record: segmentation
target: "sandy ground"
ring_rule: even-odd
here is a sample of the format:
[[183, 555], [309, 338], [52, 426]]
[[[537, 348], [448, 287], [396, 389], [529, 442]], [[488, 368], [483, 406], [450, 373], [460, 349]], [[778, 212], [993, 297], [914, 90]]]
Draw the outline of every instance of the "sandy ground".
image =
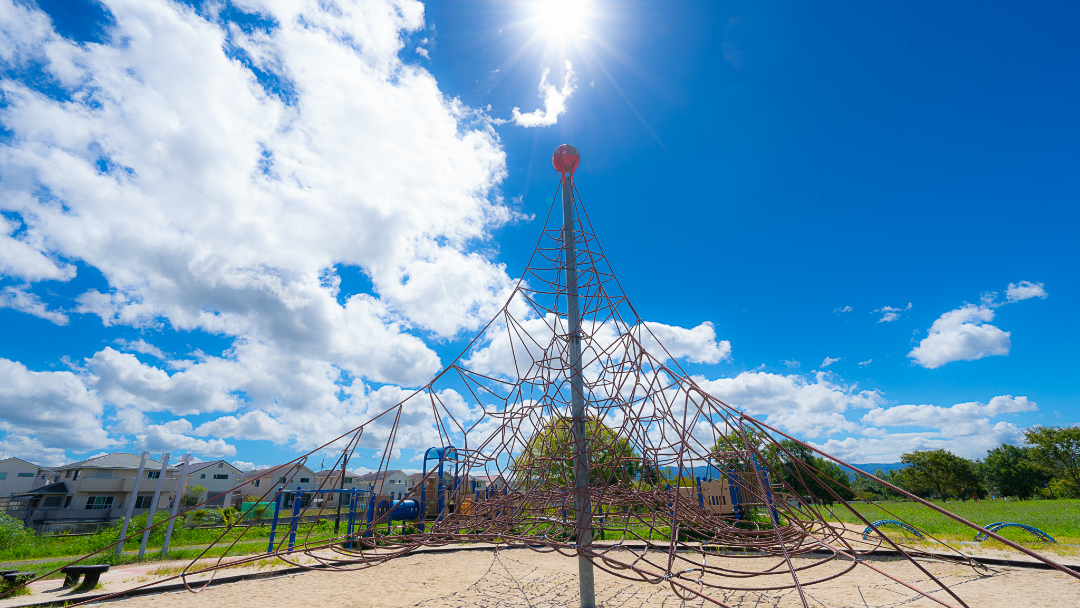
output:
[[[346, 572], [313, 572], [213, 586], [198, 593], [179, 592], [142, 596], [108, 603], [109, 607], [211, 607], [250, 608], [310, 606], [349, 608], [495, 606], [542, 608], [578, 605], [577, 559], [520, 549], [498, 551], [470, 551], [408, 556], [368, 569]], [[1080, 580], [1053, 571], [1001, 568], [979, 572], [957, 565], [928, 561], [922, 565], [944, 582], [966, 605], [990, 608], [1011, 608], [1033, 606], [1080, 606]], [[806, 601], [811, 606], [874, 608], [937, 606], [941, 605], [866, 567], [861, 565], [842, 577], [805, 587]], [[596, 569], [597, 603], [608, 608], [703, 606], [715, 605], [699, 598], [683, 602], [666, 584], [656, 585], [622, 579]], [[730, 606], [753, 608], [802, 606], [797, 590], [759, 592], [711, 590], [710, 596]], [[876, 567], [921, 589], [934, 589], [924, 573], [905, 561], [883, 560], [871, 562]], [[104, 580], [106, 592], [147, 581], [145, 571], [152, 567], [142, 566], [143, 572], [117, 570]], [[801, 574], [803, 581], [837, 572], [851, 565], [835, 562]], [[0, 601], [0, 607], [57, 597], [41, 587], [33, 596]], [[747, 559], [710, 559], [709, 564], [737, 569], [746, 565]], [[954, 606], [963, 605], [939, 589], [931, 594]], [[766, 579], [775, 584], [791, 581], [790, 574], [783, 572]], [[58, 581], [48, 581], [38, 584], [58, 589]], [[65, 591], [58, 599], [77, 600]], [[810, 560], [796, 560], [796, 567], [809, 564]], [[745, 579], [726, 579], [732, 583], [746, 583]], [[246, 570], [232, 569], [225, 574], [237, 574]], [[754, 570], [764, 563], [754, 558]]]

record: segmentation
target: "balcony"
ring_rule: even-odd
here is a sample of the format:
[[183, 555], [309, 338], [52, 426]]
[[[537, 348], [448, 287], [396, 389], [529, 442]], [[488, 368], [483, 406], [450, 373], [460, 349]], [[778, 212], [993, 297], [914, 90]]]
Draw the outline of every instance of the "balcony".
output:
[[[101, 494], [130, 493], [134, 487], [135, 478], [111, 479], [90, 478], [81, 478], [72, 485], [74, 491], [80, 493]], [[148, 493], [153, 492], [157, 484], [157, 479], [143, 479], [139, 486], [140, 493]], [[162, 493], [171, 493], [175, 491], [178, 479], [174, 478], [166, 478], [162, 484]]]

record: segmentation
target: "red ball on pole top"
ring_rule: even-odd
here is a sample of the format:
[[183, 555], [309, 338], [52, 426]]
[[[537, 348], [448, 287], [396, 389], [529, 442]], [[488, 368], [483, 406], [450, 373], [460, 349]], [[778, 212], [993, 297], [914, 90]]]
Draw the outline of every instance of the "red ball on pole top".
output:
[[575, 147], [568, 144], [562, 144], [554, 152], [552, 158], [552, 163], [555, 169], [561, 174], [569, 174], [572, 176], [580, 162], [580, 156], [578, 151]]

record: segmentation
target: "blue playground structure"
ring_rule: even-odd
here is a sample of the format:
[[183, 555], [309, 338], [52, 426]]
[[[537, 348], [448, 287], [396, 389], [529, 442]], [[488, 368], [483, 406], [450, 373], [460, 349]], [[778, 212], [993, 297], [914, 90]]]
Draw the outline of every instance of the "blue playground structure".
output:
[[[1041, 539], [1051, 543], [1056, 543], [1056, 540], [1046, 533], [1035, 527], [1023, 524], [1006, 522], [995, 522], [983, 527], [988, 531], [995, 532], [1004, 528], [1013, 527], [1022, 529]], [[978, 533], [974, 540], [980, 542], [989, 538], [985, 533]]]
[[886, 525], [898, 526], [912, 533], [923, 539], [923, 535], [920, 531], [906, 523], [894, 520], [878, 520], [865, 528], [862, 538], [866, 540], [869, 534], [876, 528]]

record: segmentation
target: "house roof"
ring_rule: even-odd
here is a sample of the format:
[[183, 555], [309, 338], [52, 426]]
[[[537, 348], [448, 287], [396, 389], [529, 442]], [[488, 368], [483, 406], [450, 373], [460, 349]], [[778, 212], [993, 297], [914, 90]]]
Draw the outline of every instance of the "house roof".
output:
[[47, 494], [67, 494], [68, 490], [64, 482], [59, 482], [33, 489], [13, 495], [13, 498], [28, 496], [26, 497]]
[[17, 457], [8, 457], [10, 458], [0, 459], [0, 465], [8, 461], [16, 461], [24, 463], [28, 465], [42, 469], [47, 468], [36, 464]]
[[239, 470], [233, 465], [223, 460], [216, 460], [214, 461], [195, 463], [189, 466], [188, 471], [191, 473], [197, 472], [217, 464], [222, 463], [226, 466], [239, 472]]
[[[126, 469], [139, 469], [141, 454], [119, 453], [112, 453], [64, 465], [55, 470], [63, 470], [81, 468]], [[148, 457], [146, 463], [147, 469], [160, 469], [162, 462]], [[180, 470], [178, 466], [170, 464], [167, 470], [174, 471]]]
[[[323, 470], [316, 472], [316, 475], [320, 477], [337, 476], [341, 474], [341, 469], [334, 469], [330, 470]], [[345, 476], [350, 477], [362, 477], [359, 473], [349, 470], [345, 470]]]
[[401, 470], [391, 470], [368, 473], [359, 477], [359, 481], [379, 481], [398, 473], [404, 474]]
[[[280, 465], [264, 469], [258, 469], [240, 473], [242, 479], [247, 479], [284, 476], [291, 477], [302, 474], [305, 472], [315, 475], [312, 471], [305, 466], [293, 469], [293, 465]], [[292, 469], [292, 473], [288, 472]]]
[[476, 480], [481, 480], [491, 482], [502, 478], [502, 474], [498, 474], [494, 475], [471, 475], [470, 477]]

